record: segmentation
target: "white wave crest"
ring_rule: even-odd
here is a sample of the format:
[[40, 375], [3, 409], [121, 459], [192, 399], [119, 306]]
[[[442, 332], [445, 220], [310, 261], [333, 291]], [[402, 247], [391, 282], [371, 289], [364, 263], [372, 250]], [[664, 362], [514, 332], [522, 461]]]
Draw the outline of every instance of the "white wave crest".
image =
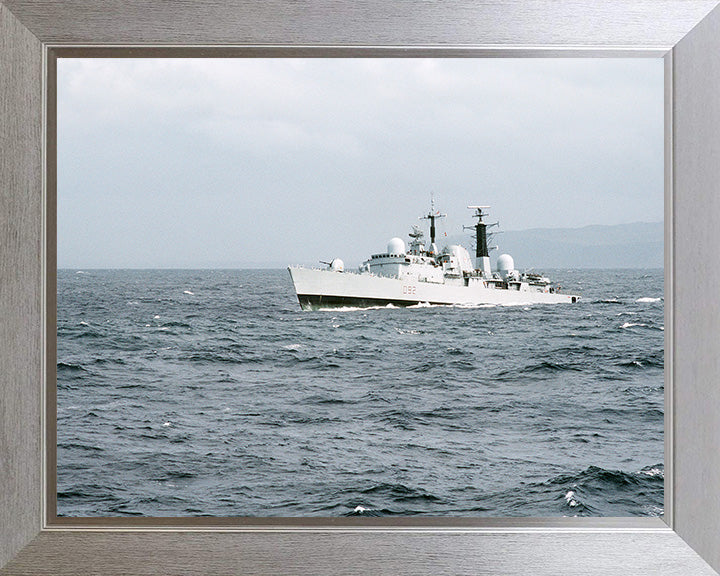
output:
[[659, 297], [655, 298], [649, 297], [642, 297], [638, 299], [634, 302], [641, 303], [652, 303], [661, 301], [663, 298]]
[[357, 515], [361, 515], [366, 514], [372, 516], [377, 515], [374, 513], [378, 510], [375, 508], [371, 508], [360, 505], [357, 505], [353, 511], [353, 513]]
[[375, 310], [386, 309], [386, 306], [360, 307], [345, 306], [341, 307], [322, 307], [314, 309], [320, 312], [341, 312], [339, 313], [348, 312], [352, 312], [370, 310]]
[[574, 491], [571, 490], [566, 493], [564, 497], [567, 504], [571, 507], [575, 507], [579, 505], [579, 502], [575, 499], [575, 495]]
[[409, 330], [398, 328], [396, 326], [395, 330], [400, 334], [405, 335], [403, 334], [418, 335], [422, 333], [418, 330], [414, 330], [408, 329]]

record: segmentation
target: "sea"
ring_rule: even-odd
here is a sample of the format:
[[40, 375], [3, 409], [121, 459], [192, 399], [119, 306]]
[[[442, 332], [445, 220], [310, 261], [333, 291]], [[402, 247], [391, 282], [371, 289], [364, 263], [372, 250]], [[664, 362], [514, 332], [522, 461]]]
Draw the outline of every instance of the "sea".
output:
[[182, 516], [319, 517], [416, 515], [466, 517], [657, 516], [663, 513], [664, 467], [664, 307], [662, 270], [544, 270], [565, 291], [582, 297], [575, 305], [544, 305], [300, 310], [287, 270], [65, 270], [58, 270], [57, 371], [57, 508], [59, 516]]

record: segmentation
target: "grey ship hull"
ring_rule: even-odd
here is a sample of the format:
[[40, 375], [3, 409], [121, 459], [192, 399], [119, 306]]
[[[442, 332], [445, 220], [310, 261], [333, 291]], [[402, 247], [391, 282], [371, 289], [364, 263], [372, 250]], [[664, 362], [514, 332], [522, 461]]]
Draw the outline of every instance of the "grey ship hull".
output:
[[391, 305], [402, 307], [427, 304], [434, 305], [457, 305], [461, 306], [494, 305], [517, 305], [547, 303], [573, 303], [577, 301], [577, 296], [548, 291], [499, 289], [486, 286], [481, 279], [465, 285], [463, 279], [458, 278], [456, 283], [438, 283], [379, 276], [367, 273], [340, 272], [299, 267], [290, 267], [289, 271], [302, 309], [349, 307], [370, 307]]

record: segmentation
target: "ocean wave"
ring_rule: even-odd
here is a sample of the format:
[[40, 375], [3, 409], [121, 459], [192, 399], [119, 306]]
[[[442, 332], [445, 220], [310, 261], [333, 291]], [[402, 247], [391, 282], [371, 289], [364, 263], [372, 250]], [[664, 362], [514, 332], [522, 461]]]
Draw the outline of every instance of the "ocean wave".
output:
[[357, 505], [351, 512], [348, 512], [344, 515], [350, 517], [354, 516], [373, 517], [378, 517], [390, 515], [394, 513], [388, 509], [379, 509], [370, 507], [366, 507], [361, 505]]
[[405, 335], [418, 335], [423, 334], [423, 331], [419, 330], [409, 329], [404, 329], [395, 327], [395, 329], [398, 334]]
[[549, 374], [570, 371], [575, 372], [582, 371], [583, 367], [546, 360], [543, 361], [527, 365], [517, 370], [506, 370], [499, 373], [498, 376], [526, 374]]
[[553, 354], [563, 355], [572, 354], [581, 355], [585, 356], [589, 354], [602, 352], [598, 347], [587, 344], [576, 344], [578, 345], [565, 346], [559, 347], [553, 350]]
[[179, 470], [174, 471], [170, 471], [166, 472], [161, 476], [150, 478], [151, 481], [160, 482], [165, 482], [169, 481], [190, 479], [194, 478], [198, 475], [189, 471]]
[[337, 312], [342, 313], [363, 311], [374, 310], [384, 310], [389, 309], [390, 305], [386, 306], [379, 306], [357, 307], [353, 306], [331, 307], [319, 307], [314, 309], [314, 311], [323, 312]]
[[295, 424], [306, 424], [310, 425], [327, 424], [337, 423], [339, 419], [325, 416], [302, 414], [287, 414], [283, 417], [288, 423]]
[[427, 502], [439, 502], [443, 499], [419, 488], [414, 488], [401, 483], [388, 483], [382, 482], [360, 491], [360, 494], [377, 496], [390, 497], [393, 501], [398, 502], [420, 501]]
[[435, 360], [429, 360], [420, 364], [409, 369], [413, 372], [418, 372], [422, 373], [438, 369], [445, 369], [445, 361], [441, 359]]
[[377, 420], [382, 423], [391, 425], [393, 427], [401, 430], [410, 431], [416, 430], [416, 424], [422, 424], [422, 421], [410, 412], [403, 410], [392, 409], [387, 411], [382, 412], [377, 415]]
[[570, 490], [565, 494], [564, 498], [569, 507], [574, 507], [572, 508], [579, 506], [580, 504], [576, 499], [576, 495], [574, 491]]
[[58, 499], [74, 499], [85, 500], [92, 496], [93, 501], [117, 501], [121, 500], [115, 495], [114, 495], [109, 487], [91, 483], [85, 483], [64, 487], [62, 488], [58, 487], [57, 495]]
[[86, 324], [86, 325], [76, 331], [68, 331], [65, 337], [68, 337], [75, 340], [96, 339], [100, 339], [104, 338], [104, 334], [98, 329], [90, 326]]
[[603, 490], [623, 488], [637, 484], [644, 483], [648, 486], [662, 486], [664, 478], [664, 464], [656, 464], [645, 467], [638, 471], [631, 472], [614, 469], [607, 469], [592, 465], [576, 474], [570, 475], [560, 475], [549, 480], [547, 484], [556, 485], [569, 485], [570, 489], [576, 492], [596, 495]]
[[636, 303], [653, 303], [663, 301], [662, 297], [642, 297], [640, 298], [635, 300]]
[[126, 360], [122, 358], [106, 358], [101, 357], [101, 358], [93, 358], [93, 364], [101, 365], [105, 365], [112, 364], [123, 366], [127, 364]]
[[160, 325], [165, 328], [175, 327], [180, 328], [191, 328], [193, 327], [189, 324], [184, 322], [178, 321], [169, 321], [161, 323], [163, 324]]
[[67, 363], [63, 362], [58, 362], [56, 366], [58, 373], [78, 373], [87, 372], [87, 370], [82, 366], [78, 364]]
[[652, 330], [664, 331], [664, 326], [657, 326], [650, 324], [640, 322], [634, 323], [628, 322], [624, 322], [620, 327], [621, 329], [638, 328], [646, 328]]
[[658, 515], [658, 509], [651, 501], [653, 495], [662, 494], [664, 487], [664, 464], [655, 464], [633, 472], [607, 469], [593, 465], [574, 475], [563, 475], [550, 479], [546, 484], [559, 487], [557, 499], [569, 514], [582, 516], [595, 515], [597, 509], [602, 509], [607, 494], [613, 494], [614, 504], [630, 505], [639, 508], [638, 515]]
[[647, 466], [641, 469], [638, 473], [639, 474], [652, 477], [657, 477], [664, 480], [664, 466], [661, 464], [651, 466]]
[[252, 364], [262, 362], [264, 359], [254, 356], [241, 356], [235, 352], [230, 353], [214, 352], [206, 350], [206, 351], [192, 353], [179, 357], [180, 360], [205, 364], [219, 363], [220, 364]]
[[615, 364], [618, 366], [628, 368], [664, 368], [664, 350], [660, 350], [649, 354], [639, 355], [629, 359], [623, 359]]
[[453, 347], [450, 347], [446, 349], [446, 353], [447, 355], [456, 356], [454, 355], [460, 356], [464, 356], [469, 353], [461, 349]]
[[471, 372], [479, 369], [472, 361], [464, 360], [454, 360], [449, 363], [449, 367], [462, 371], [467, 372]]
[[57, 447], [64, 450], [79, 450], [95, 452], [101, 452], [104, 450], [97, 446], [89, 444], [85, 444], [77, 442], [58, 442]]
[[314, 405], [333, 405], [352, 404], [355, 402], [342, 398], [329, 396], [319, 395], [313, 395], [305, 398], [302, 402], [303, 404]]

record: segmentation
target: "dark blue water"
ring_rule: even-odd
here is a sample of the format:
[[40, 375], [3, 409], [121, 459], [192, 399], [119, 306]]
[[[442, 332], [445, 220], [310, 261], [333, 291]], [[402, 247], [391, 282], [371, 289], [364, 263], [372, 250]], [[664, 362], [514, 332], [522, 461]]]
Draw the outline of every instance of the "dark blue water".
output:
[[58, 511], [59, 515], [244, 516], [436, 515], [461, 516], [642, 516], [663, 513], [663, 274], [661, 270], [557, 270], [550, 276], [583, 298], [579, 304], [506, 307], [300, 311], [286, 270], [62, 270], [58, 272]]

